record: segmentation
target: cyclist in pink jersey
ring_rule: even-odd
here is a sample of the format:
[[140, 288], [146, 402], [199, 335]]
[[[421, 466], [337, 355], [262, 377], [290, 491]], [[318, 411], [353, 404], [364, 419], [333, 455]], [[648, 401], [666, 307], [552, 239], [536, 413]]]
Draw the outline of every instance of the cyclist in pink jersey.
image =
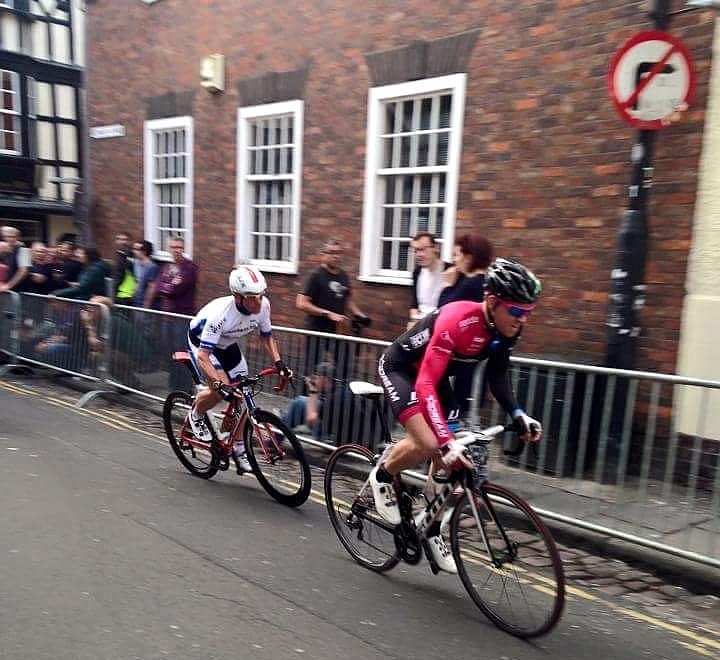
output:
[[[427, 316], [393, 342], [379, 359], [379, 373], [386, 396], [396, 417], [409, 434], [397, 443], [384, 461], [370, 472], [370, 481], [378, 513], [391, 524], [400, 524], [400, 514], [392, 486], [392, 476], [440, 454], [443, 463], [449, 467], [462, 457], [465, 446], [455, 441], [447, 421], [457, 417], [458, 410], [448, 378], [462, 370], [473, 368], [481, 361], [487, 361], [485, 380], [496, 400], [512, 416], [522, 440], [538, 441], [542, 434], [541, 424], [525, 413], [516, 400], [509, 375], [510, 354], [540, 295], [541, 283], [528, 268], [514, 261], [500, 258], [491, 263], [486, 276], [486, 293], [484, 302], [460, 301], [449, 304]], [[438, 523], [436, 529], [429, 530], [428, 541], [438, 566], [449, 572], [456, 572], [455, 563], [440, 534]]]

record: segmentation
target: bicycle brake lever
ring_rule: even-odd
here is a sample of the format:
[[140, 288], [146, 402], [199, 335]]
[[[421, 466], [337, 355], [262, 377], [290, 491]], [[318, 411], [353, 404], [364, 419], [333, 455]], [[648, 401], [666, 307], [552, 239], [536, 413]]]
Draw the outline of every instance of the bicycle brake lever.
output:
[[296, 391], [296, 387], [292, 378], [281, 378], [279, 384], [272, 388], [274, 392], [279, 393], [283, 391], [286, 387], [289, 382], [294, 392]]
[[[514, 449], [504, 449], [503, 454], [507, 456], [516, 457], [522, 454], [525, 449], [527, 444], [521, 440], [517, 436], [515, 436], [518, 441]], [[516, 428], [514, 422], [509, 424], [505, 427], [505, 431], [516, 431]]]

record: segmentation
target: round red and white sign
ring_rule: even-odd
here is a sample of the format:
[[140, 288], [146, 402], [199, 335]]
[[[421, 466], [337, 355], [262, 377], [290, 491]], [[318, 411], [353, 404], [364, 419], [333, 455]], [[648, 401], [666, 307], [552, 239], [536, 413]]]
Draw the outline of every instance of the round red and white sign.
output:
[[677, 38], [663, 31], [655, 30], [639, 33], [627, 41], [612, 59], [608, 71], [608, 83], [611, 95], [616, 108], [623, 119], [633, 126], [645, 129], [659, 129], [673, 122], [681, 111], [687, 109], [695, 90], [695, 72], [691, 56], [686, 46]]

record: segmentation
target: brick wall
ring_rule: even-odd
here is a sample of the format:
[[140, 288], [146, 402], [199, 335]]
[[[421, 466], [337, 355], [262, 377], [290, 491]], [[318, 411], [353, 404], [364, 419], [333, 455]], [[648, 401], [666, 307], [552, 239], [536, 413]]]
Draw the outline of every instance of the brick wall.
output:
[[[89, 7], [90, 125], [124, 123], [128, 135], [123, 138], [92, 142], [92, 163], [95, 231], [107, 256], [113, 232], [123, 229], [139, 236], [143, 231], [142, 130], [148, 96], [196, 89], [193, 110], [195, 132], [194, 255], [201, 271], [200, 302], [220, 294], [234, 256], [237, 81], [266, 73], [293, 70], [310, 63], [305, 87], [301, 261], [300, 276], [269, 275], [275, 323], [302, 324], [293, 302], [306, 274], [318, 263], [318, 248], [328, 234], [343, 238], [348, 244], [346, 268], [355, 277], [359, 269], [367, 99], [370, 82], [365, 54], [478, 28], [478, 41], [467, 63], [468, 78], [456, 232], [483, 231], [495, 244], [499, 254], [516, 257], [530, 265], [544, 281], [544, 299], [518, 352], [601, 364], [607, 339], [604, 325], [616, 232], [630, 177], [629, 152], [636, 132], [618, 119], [606, 92], [605, 71], [611, 56], [631, 34], [650, 27], [646, 2], [562, 0], [424, 2], [407, 0], [385, 3], [322, 1], [295, 4], [279, 0], [166, 0], [149, 6], [140, 2], [100, 0]], [[695, 101], [681, 123], [664, 130], [657, 140], [654, 183], [649, 212], [648, 292], [637, 368], [663, 372], [674, 372], [711, 55], [712, 12], [695, 12], [676, 18], [670, 30], [685, 41], [696, 59], [699, 85]], [[375, 320], [371, 335], [389, 339], [403, 328], [410, 295], [408, 287], [357, 283], [357, 301]], [[214, 52], [225, 54], [226, 93], [214, 96], [199, 88], [200, 58]]]

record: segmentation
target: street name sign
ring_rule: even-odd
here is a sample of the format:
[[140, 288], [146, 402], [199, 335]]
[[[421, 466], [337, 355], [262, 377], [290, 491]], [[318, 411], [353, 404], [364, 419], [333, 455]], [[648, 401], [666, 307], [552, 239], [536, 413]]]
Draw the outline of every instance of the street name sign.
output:
[[91, 127], [89, 133], [91, 138], [100, 139], [125, 136], [125, 129], [123, 125], [119, 124]]

